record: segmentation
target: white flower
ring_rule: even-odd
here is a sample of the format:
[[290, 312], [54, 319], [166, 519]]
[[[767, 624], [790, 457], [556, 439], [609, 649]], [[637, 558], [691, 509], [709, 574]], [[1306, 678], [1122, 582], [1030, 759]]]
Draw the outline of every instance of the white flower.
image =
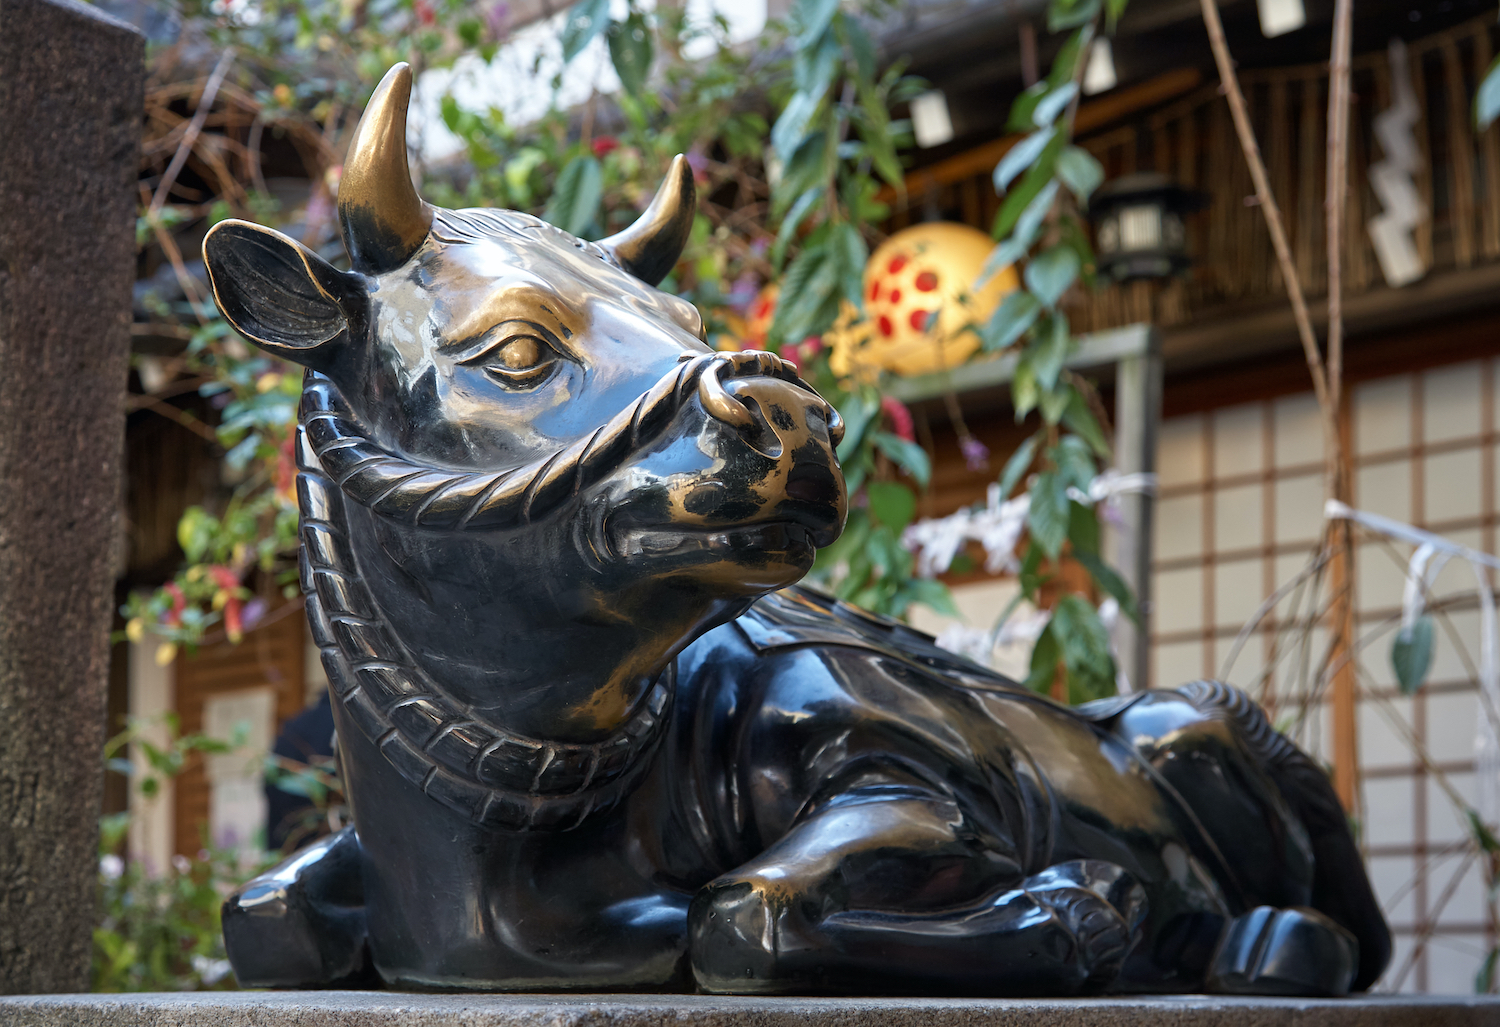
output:
[[174, 854], [171, 859], [172, 866], [179, 874], [188, 874], [192, 868], [191, 861], [186, 857], [180, 854]]
[[970, 627], [956, 622], [947, 626], [936, 639], [936, 644], [941, 648], [967, 658], [983, 666], [989, 666], [993, 641], [990, 631]]
[[107, 880], [111, 881], [118, 880], [123, 874], [125, 868], [124, 861], [116, 854], [106, 854], [100, 858], [100, 863], [99, 867], [101, 875]]
[[212, 985], [223, 979], [231, 970], [231, 965], [227, 959], [214, 959], [200, 954], [192, 955], [191, 962], [194, 970], [206, 985]]
[[1030, 502], [1028, 493], [1002, 503], [997, 485], [992, 484], [988, 489], [986, 505], [982, 508], [966, 508], [944, 518], [919, 520], [907, 528], [902, 537], [903, 544], [917, 556], [916, 569], [919, 576], [932, 577], [949, 569], [967, 541], [979, 541], [987, 553], [986, 567], [992, 574], [1016, 567], [1014, 551], [1024, 528]]

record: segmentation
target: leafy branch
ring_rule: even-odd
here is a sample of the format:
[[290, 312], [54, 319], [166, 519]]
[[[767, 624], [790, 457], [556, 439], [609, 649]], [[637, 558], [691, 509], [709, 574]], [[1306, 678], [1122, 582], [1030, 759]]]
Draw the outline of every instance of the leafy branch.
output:
[[[1025, 537], [1019, 554], [1021, 591], [1002, 621], [1023, 601], [1052, 611], [1032, 650], [1027, 686], [1077, 703], [1113, 693], [1117, 671], [1097, 600], [1112, 597], [1127, 616], [1138, 619], [1133, 596], [1123, 580], [1101, 557], [1099, 516], [1089, 491], [1111, 451], [1089, 385], [1066, 368], [1078, 344], [1064, 308], [1067, 295], [1079, 282], [1092, 287], [1094, 257], [1081, 214], [1103, 177], [1103, 169], [1090, 153], [1073, 143], [1074, 123], [1089, 51], [1102, 20], [1111, 29], [1125, 8], [1122, 0], [1052, 0], [1048, 14], [1050, 29], [1069, 32], [1047, 76], [1024, 91], [1012, 105], [1007, 128], [1025, 134], [1005, 153], [993, 171], [994, 187], [1004, 197], [991, 231], [999, 243], [985, 264], [980, 285], [1009, 265], [1025, 261], [1021, 287], [1007, 295], [980, 331], [984, 353], [1012, 352], [1017, 358], [1011, 397], [1018, 422], [1036, 413], [1041, 423], [1008, 460], [999, 481], [999, 500], [1006, 500], [1025, 480], [1029, 497]], [[1082, 586], [1060, 571], [1066, 558], [1087, 574]]]

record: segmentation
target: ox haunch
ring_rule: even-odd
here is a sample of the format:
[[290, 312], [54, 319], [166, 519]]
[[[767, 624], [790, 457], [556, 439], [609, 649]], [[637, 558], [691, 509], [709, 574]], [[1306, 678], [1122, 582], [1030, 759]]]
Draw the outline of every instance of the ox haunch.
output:
[[298, 440], [303, 591], [334, 696], [340, 762], [354, 824], [240, 888], [225, 904], [224, 932], [234, 970], [244, 986], [335, 986], [375, 982], [412, 989], [1018, 994], [1164, 991], [1335, 994], [1370, 985], [1389, 959], [1389, 937], [1328, 779], [1238, 691], [1209, 681], [1067, 709], [934, 646], [929, 638], [794, 585], [844, 525], [847, 497], [834, 450], [843, 432], [836, 412], [774, 354], [710, 352], [696, 310], [655, 287], [676, 263], [695, 214], [693, 177], [680, 156], [648, 210], [626, 231], [592, 244], [515, 211], [434, 209], [417, 196], [406, 167], [405, 124], [411, 73], [400, 64], [381, 83], [356, 132], [339, 191], [339, 217], [353, 269], [343, 273], [281, 234], [239, 221], [217, 224], [203, 247], [219, 307], [242, 336], [307, 368]]

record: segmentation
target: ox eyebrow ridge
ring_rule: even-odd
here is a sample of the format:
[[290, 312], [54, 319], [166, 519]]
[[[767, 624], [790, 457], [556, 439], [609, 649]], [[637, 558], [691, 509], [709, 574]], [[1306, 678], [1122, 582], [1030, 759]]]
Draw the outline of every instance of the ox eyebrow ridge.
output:
[[[578, 317], [557, 292], [548, 287], [527, 281], [506, 284], [485, 296], [453, 329], [454, 341], [439, 343], [439, 352], [451, 353], [472, 348], [496, 328], [507, 323], [524, 323], [561, 339], [571, 339], [575, 333], [567, 322]], [[545, 315], [552, 321], [550, 325], [537, 322], [537, 314]]]

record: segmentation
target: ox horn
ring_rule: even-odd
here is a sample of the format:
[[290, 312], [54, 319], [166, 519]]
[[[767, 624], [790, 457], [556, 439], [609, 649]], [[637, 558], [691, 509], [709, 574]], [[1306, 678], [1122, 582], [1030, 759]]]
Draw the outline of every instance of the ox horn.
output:
[[343, 239], [355, 270], [373, 274], [392, 270], [404, 264], [428, 237], [433, 217], [432, 209], [419, 197], [411, 180], [406, 139], [407, 112], [412, 88], [412, 75], [408, 63], [394, 64], [377, 87], [355, 131], [338, 189], [338, 208]]
[[599, 242], [600, 246], [612, 253], [621, 266], [635, 277], [652, 286], [659, 284], [674, 267], [689, 236], [696, 210], [696, 193], [692, 171], [685, 157], [679, 153], [673, 160], [666, 177], [648, 208], [630, 227]]

